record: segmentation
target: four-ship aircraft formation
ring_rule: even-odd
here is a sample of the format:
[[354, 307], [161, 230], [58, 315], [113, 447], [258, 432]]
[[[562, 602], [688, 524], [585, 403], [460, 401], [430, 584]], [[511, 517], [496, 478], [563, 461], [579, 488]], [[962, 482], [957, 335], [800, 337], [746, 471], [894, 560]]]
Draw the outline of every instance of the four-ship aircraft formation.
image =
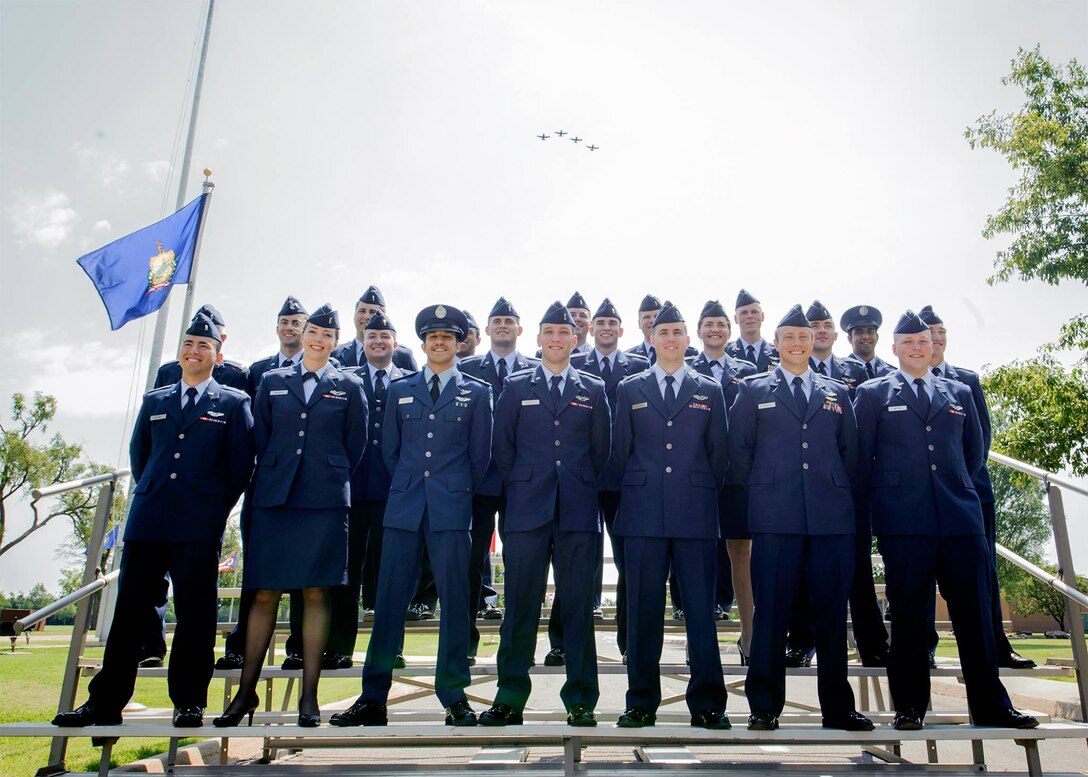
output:
[[[542, 141], [545, 141], [552, 136], [543, 132], [535, 137]], [[561, 129], [554, 132], [556, 136], [561, 139], [569, 133]], [[576, 144], [580, 143], [583, 139], [575, 135], [574, 135], [567, 139]], [[598, 146], [591, 144], [584, 147], [592, 152], [598, 150]]]

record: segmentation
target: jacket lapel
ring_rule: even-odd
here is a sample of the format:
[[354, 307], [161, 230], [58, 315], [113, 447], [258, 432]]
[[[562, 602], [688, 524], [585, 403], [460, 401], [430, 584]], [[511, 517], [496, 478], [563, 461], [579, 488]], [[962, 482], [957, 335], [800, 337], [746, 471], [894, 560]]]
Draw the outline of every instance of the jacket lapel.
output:
[[669, 418], [659, 386], [656, 376], [652, 371], [647, 371], [642, 381], [641, 390], [650, 405], [652, 405], [665, 419]]
[[671, 417], [673, 417], [690, 402], [698, 387], [697, 381], [690, 373], [688, 369], [685, 368], [680, 371], [681, 376], [678, 387], [676, 399]]
[[577, 372], [571, 372], [565, 381], [559, 407], [555, 409], [557, 416], [569, 408], [572, 400], [577, 393], [582, 391], [582, 387], [576, 376]]
[[434, 403], [431, 398], [427, 379], [423, 370], [416, 374], [412, 391], [413, 396], [421, 402], [425, 407], [429, 408], [433, 407]]
[[933, 390], [930, 403], [930, 408], [927, 422], [932, 420], [947, 408], [950, 400], [939, 380], [933, 382]]
[[463, 378], [459, 371], [455, 370], [452, 376], [447, 382], [439, 397], [438, 401], [433, 404], [433, 408], [437, 410], [453, 401], [460, 393], [460, 387], [462, 384]]
[[775, 385], [771, 392], [776, 396], [776, 401], [782, 404], [799, 420], [803, 419], [797, 407], [791, 388], [776, 372], [774, 379]]
[[175, 384], [173, 389], [163, 400], [163, 409], [166, 413], [174, 422], [179, 429], [183, 427], [183, 416], [180, 404], [180, 393], [178, 384]]
[[[818, 380], [814, 379], [812, 383], [812, 387], [803, 421], [808, 422], [815, 415], [823, 404], [827, 399], [828, 393], [826, 387], [820, 384]], [[840, 399], [837, 395], [835, 399]]]
[[902, 400], [917, 416], [923, 420], [927, 420], [922, 412], [920, 404], [912, 386], [907, 383], [902, 374], [898, 374], [897, 388], [895, 392]]
[[285, 378], [285, 382], [288, 388], [301, 404], [307, 405], [303, 385], [301, 362]]

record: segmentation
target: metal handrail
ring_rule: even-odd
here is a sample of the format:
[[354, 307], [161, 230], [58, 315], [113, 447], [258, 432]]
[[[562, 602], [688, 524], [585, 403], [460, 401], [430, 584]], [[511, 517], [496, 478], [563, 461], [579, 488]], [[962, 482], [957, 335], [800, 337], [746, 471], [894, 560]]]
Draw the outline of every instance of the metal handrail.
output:
[[991, 460], [1040, 480], [1045, 484], [1052, 484], [1062, 488], [1088, 497], [1088, 486], [1081, 485], [1063, 477], [1026, 463], [996, 452], [990, 451], [988, 455]]
[[77, 603], [109, 585], [119, 577], [120, 570], [116, 570], [103, 576], [38, 610], [14, 622], [13, 627], [14, 633], [18, 635], [40, 621], [44, 620], [67, 606]]
[[34, 502], [46, 497], [86, 487], [115, 481], [130, 474], [130, 469], [122, 468], [107, 473], [49, 486], [40, 489], [36, 488], [30, 491]]
[[1039, 567], [998, 543], [996, 547], [997, 553], [1010, 562], [1056, 590], [1088, 610], [1088, 595], [1068, 585], [1055, 575]]

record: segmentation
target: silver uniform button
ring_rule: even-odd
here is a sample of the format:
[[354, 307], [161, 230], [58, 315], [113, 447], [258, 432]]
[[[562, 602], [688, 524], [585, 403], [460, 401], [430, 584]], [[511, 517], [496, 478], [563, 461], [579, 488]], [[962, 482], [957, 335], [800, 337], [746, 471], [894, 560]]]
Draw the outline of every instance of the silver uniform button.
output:
[[556, 466], [561, 466], [561, 462], [560, 460], [556, 460]]
[[175, 473], [171, 473], [170, 475], [170, 479], [173, 480], [174, 480], [177, 478], [177, 474]]
[[672, 427], [673, 425], [673, 421], [670, 420], [666, 422], [668, 427]]
[[428, 432], [427, 435], [428, 438], [433, 438], [433, 432]]
[[307, 418], [307, 414], [306, 412], [302, 412], [300, 415], [300, 418], [304, 420]]
[[802, 445], [803, 449], [807, 449], [809, 446], [810, 445], [806, 442], [803, 442]]
[[559, 425], [560, 427], [560, 422], [558, 419], [554, 421], [554, 425], [558, 427]]
[[177, 438], [182, 440], [185, 439], [185, 435], [184, 433], [180, 433]]
[[305, 432], [304, 430], [300, 430], [298, 433], [299, 438], [300, 437], [304, 437], [305, 436]]
[[931, 444], [928, 445], [928, 450], [932, 451], [935, 450], [935, 446]]
[[672, 470], [671, 466], [667, 466], [665, 469], [666, 474], [667, 473], [671, 473], [672, 471]]
[[926, 427], [926, 431], [929, 432], [933, 431], [932, 430], [932, 427], [928, 425]]
[[809, 469], [809, 465], [806, 461], [806, 463], [803, 463], [803, 468], [804, 470], [808, 470]]
[[803, 430], [807, 430], [808, 426], [807, 423], [803, 423], [802, 428]]
[[375, 439], [373, 441], [372, 439], [372, 444], [376, 446], [380, 444], [379, 441], [380, 440]]
[[304, 450], [300, 448], [295, 450], [297, 455], [301, 455], [303, 451]]
[[180, 459], [181, 455], [178, 451], [174, 454], [174, 458], [176, 459]]
[[429, 471], [425, 471], [424, 473], [424, 477], [428, 477], [430, 476], [430, 472]]
[[558, 440], [557, 439], [554, 443], [555, 446], [558, 447], [560, 446], [560, 441]]
[[429, 420], [435, 420], [436, 416], [433, 414], [429, 414]]
[[433, 454], [429, 451], [426, 451], [425, 453], [425, 457], [430, 458], [432, 455]]
[[667, 443], [665, 447], [666, 447], [667, 450], [671, 450], [673, 447], [672, 443]]
[[931, 470], [935, 471], [937, 468], [936, 464], [931, 464]]

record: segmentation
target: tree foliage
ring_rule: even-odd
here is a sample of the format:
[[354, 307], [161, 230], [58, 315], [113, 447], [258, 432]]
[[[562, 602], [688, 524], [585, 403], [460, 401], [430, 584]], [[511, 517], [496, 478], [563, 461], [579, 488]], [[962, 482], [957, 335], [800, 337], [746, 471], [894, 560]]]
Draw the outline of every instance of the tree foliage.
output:
[[[1006, 597], [1015, 612], [1026, 615], [1041, 613], [1048, 615], [1054, 619], [1060, 630], [1069, 631], [1075, 624], [1068, 623], [1066, 617], [1066, 599], [1064, 595], [1046, 583], [1025, 573], [1006, 593]], [[1088, 578], [1077, 575], [1076, 588], [1083, 593], [1088, 593]], [[1037, 564], [1055, 576], [1058, 574], [1056, 565]]]
[[989, 239], [1001, 233], [1015, 236], [1010, 247], [997, 253], [996, 272], [989, 282], [1009, 280], [1014, 274], [1026, 280], [1036, 278], [1053, 285], [1071, 277], [1088, 284], [1088, 73], [1074, 58], [1065, 67], [1048, 62], [1037, 47], [1032, 51], [1019, 50], [1010, 74], [1001, 83], [1022, 87], [1027, 98], [1017, 114], [999, 115], [995, 111], [978, 119], [975, 127], [967, 129], [965, 135], [971, 147], [991, 148], [1004, 156], [1022, 176], [1010, 190], [1003, 208], [988, 218], [983, 235]]

